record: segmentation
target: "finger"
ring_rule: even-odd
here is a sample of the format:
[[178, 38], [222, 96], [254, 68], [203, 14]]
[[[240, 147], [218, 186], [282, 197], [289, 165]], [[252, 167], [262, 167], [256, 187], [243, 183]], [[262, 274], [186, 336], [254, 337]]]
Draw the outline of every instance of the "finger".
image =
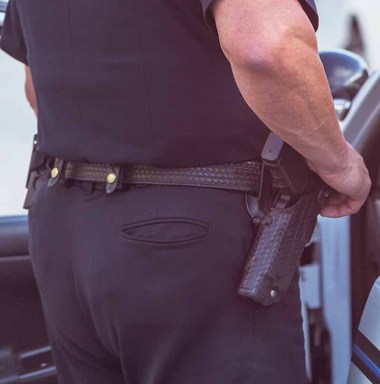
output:
[[323, 206], [337, 206], [343, 204], [344, 204], [348, 197], [349, 196], [339, 193], [336, 192], [331, 195], [328, 198], [324, 203]]
[[324, 217], [331, 218], [338, 218], [348, 216], [354, 213], [354, 212], [346, 207], [338, 206], [330, 206], [321, 210], [320, 215]]
[[321, 210], [320, 214], [322, 217], [333, 218], [338, 218], [350, 215], [352, 213], [351, 211], [347, 209], [343, 209], [340, 207], [332, 206], [328, 206], [330, 207], [326, 207]]
[[367, 195], [364, 197], [359, 198], [351, 196], [348, 196], [344, 194], [336, 192], [329, 196], [329, 197], [324, 203], [322, 206], [322, 209], [329, 206], [341, 206], [346, 205], [354, 210], [356, 210], [361, 207], [364, 203], [366, 199]]
[[331, 204], [326, 205], [321, 209], [320, 214], [325, 217], [329, 217], [334, 218], [342, 217], [354, 214], [358, 212], [364, 203], [366, 201], [364, 200], [359, 201], [348, 198], [346, 200], [337, 204]]
[[332, 195], [330, 195], [328, 199], [324, 202], [320, 208], [320, 212], [319, 212], [322, 216], [329, 215], [333, 215], [333, 217], [336, 217], [336, 215], [339, 215], [339, 207], [340, 207], [345, 204], [346, 200], [347, 200], [347, 196], [336, 192]]

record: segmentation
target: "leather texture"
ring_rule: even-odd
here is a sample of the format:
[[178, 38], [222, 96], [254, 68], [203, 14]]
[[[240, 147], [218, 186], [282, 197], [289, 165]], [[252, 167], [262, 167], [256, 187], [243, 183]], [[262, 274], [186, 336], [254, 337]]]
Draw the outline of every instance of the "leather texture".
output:
[[205, 187], [226, 189], [253, 193], [258, 194], [261, 171], [261, 161], [249, 161], [240, 163], [180, 168], [170, 168], [156, 167], [144, 165], [132, 165], [120, 167], [105, 164], [79, 163], [67, 162], [64, 173], [65, 179], [70, 179], [86, 181], [103, 182], [107, 182], [107, 175], [114, 173], [118, 176], [114, 184], [119, 182], [129, 184], [142, 184], [175, 185]]
[[281, 298], [288, 288], [292, 278], [299, 265], [300, 258], [305, 246], [309, 242], [315, 226], [319, 209], [318, 197], [321, 191], [316, 190], [301, 197], [296, 204], [291, 207], [283, 209], [273, 208], [269, 210], [259, 226], [257, 234], [246, 265], [243, 279], [239, 288], [239, 294], [250, 298], [264, 305], [270, 305], [279, 302]]

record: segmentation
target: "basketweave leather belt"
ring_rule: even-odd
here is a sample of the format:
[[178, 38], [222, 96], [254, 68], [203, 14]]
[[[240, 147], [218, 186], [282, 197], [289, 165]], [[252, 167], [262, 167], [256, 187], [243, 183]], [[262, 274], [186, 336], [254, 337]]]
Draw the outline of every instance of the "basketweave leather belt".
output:
[[204, 187], [233, 190], [244, 192], [249, 192], [258, 195], [260, 183], [262, 166], [260, 160], [247, 161], [239, 163], [233, 163], [191, 167], [177, 168], [172, 168], [158, 167], [143, 165], [130, 165], [116, 166], [107, 164], [91, 163], [81, 163], [66, 161], [56, 158], [53, 166], [48, 184], [50, 186], [55, 185], [61, 178], [74, 180], [105, 183], [105, 188], [107, 193], [112, 193], [115, 189], [120, 188], [125, 184], [155, 184], [185, 186]]
[[49, 156], [39, 151], [37, 146], [38, 142], [37, 135], [34, 134], [32, 154], [26, 183], [27, 191], [23, 207], [27, 209], [31, 207], [37, 179], [44, 175], [49, 177], [46, 173], [50, 171], [50, 176], [47, 186], [52, 187], [59, 181], [70, 180], [99, 183], [104, 183], [106, 192], [111, 193], [117, 189], [122, 189], [125, 185], [140, 184], [151, 184], [181, 186], [204, 187], [237, 191], [243, 192], [259, 196], [262, 176], [262, 163], [260, 159], [244, 162], [177, 168], [158, 167], [145, 165], [115, 165], [96, 163], [86, 163], [66, 161], [62, 159]]

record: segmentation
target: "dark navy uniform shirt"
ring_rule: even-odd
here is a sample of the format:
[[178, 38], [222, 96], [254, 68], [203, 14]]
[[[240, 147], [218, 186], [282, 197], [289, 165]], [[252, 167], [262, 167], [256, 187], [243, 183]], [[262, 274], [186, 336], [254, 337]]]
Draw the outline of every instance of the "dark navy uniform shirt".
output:
[[[47, 154], [74, 161], [106, 162], [116, 164], [141, 163], [159, 166], [189, 166], [244, 161], [258, 157], [268, 132], [265, 127], [243, 100], [234, 81], [229, 63], [221, 51], [211, 13], [208, 9], [213, 0], [10, 0], [3, 28], [0, 47], [12, 56], [30, 66], [39, 108], [38, 121], [39, 149]], [[318, 21], [314, 0], [300, 0], [316, 30]]]

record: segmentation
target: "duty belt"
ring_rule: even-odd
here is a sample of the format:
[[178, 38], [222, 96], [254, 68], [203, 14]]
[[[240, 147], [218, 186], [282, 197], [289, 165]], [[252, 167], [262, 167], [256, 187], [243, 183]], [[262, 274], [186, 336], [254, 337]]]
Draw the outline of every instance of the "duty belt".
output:
[[111, 193], [127, 184], [154, 184], [217, 188], [244, 192], [247, 210], [257, 228], [254, 242], [249, 253], [242, 280], [238, 289], [239, 294], [265, 305], [270, 305], [278, 302], [286, 291], [298, 266], [304, 248], [311, 238], [320, 208], [331, 191], [307, 166], [302, 156], [276, 136], [270, 133], [261, 155], [261, 159], [233, 164], [226, 164], [181, 168], [164, 168], [145, 165], [132, 165], [118, 166], [106, 164], [77, 163], [55, 158], [48, 158], [37, 150], [37, 141], [35, 137], [27, 184], [28, 191], [24, 207], [30, 208], [35, 188], [36, 180], [42, 176], [45, 181], [49, 177], [48, 186], [52, 187], [60, 181], [75, 180], [86, 182], [104, 183], [106, 192]]
[[111, 193], [127, 184], [149, 184], [203, 187], [232, 190], [251, 193], [255, 195], [259, 193], [262, 166], [260, 160], [256, 160], [234, 163], [178, 168], [169, 168], [144, 165], [115, 165], [96, 163], [83, 163], [67, 161], [59, 158], [48, 157], [37, 150], [35, 138], [31, 162], [29, 170], [27, 184], [28, 192], [23, 208], [29, 208], [36, 178], [48, 168], [50, 172], [48, 186], [52, 188], [58, 181], [71, 180], [104, 183], [106, 192]]

